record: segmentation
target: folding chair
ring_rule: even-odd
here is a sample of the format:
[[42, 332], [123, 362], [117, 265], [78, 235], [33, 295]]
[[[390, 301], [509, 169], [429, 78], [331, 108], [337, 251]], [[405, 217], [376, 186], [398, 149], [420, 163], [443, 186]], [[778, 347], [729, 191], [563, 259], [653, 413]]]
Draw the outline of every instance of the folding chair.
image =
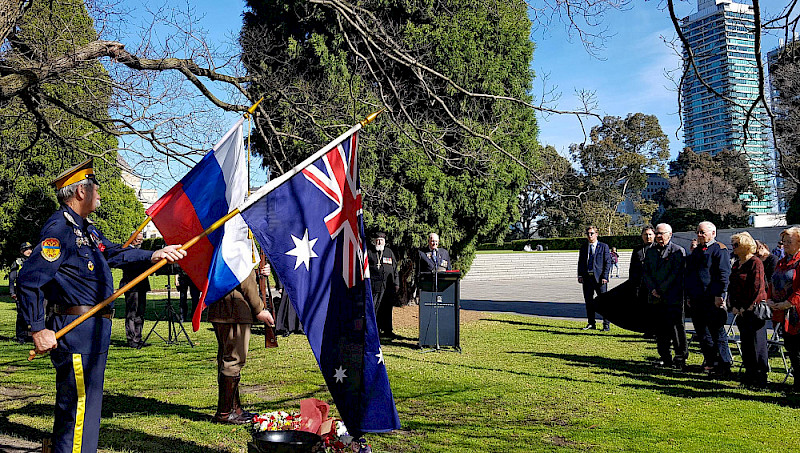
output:
[[[729, 345], [732, 343], [735, 345], [738, 352], [741, 357], [741, 340], [740, 336], [738, 332], [738, 328], [735, 326], [735, 322], [739, 315], [734, 315], [731, 319], [730, 323], [726, 326], [727, 341]], [[740, 371], [743, 366], [743, 362], [740, 361]], [[731, 354], [732, 358], [732, 362], [735, 360]]]
[[793, 371], [792, 367], [788, 365], [784, 351], [784, 343], [781, 334], [781, 324], [774, 325], [773, 332], [767, 341], [768, 345], [768, 352], [777, 349], [781, 357], [785, 371], [785, 376], [782, 382], [786, 383], [788, 377], [793, 376]]

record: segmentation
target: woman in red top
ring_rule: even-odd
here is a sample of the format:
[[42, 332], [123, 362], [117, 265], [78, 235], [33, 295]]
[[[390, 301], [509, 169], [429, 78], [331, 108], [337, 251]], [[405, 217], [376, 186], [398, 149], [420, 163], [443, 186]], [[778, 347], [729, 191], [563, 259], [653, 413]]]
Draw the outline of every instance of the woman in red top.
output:
[[[798, 272], [798, 263], [800, 263], [800, 227], [791, 227], [781, 232], [781, 239], [784, 244], [785, 255], [777, 264], [769, 287], [770, 299], [768, 303], [773, 310], [773, 321], [783, 327], [783, 334], [784, 344], [794, 370], [800, 370], [800, 318], [797, 313], [800, 308], [800, 272]], [[795, 376], [794, 385], [794, 391], [800, 391], [800, 380]]]
[[767, 384], [768, 360], [768, 353], [766, 327], [766, 321], [758, 318], [754, 313], [756, 305], [763, 303], [767, 297], [763, 263], [759, 257], [755, 255], [757, 249], [755, 241], [748, 232], [732, 235], [731, 240], [733, 249], [736, 259], [732, 267], [729, 284], [729, 303], [733, 314], [737, 315], [736, 322], [740, 332], [741, 348], [742, 359], [745, 372], [742, 380], [744, 384], [762, 387]]

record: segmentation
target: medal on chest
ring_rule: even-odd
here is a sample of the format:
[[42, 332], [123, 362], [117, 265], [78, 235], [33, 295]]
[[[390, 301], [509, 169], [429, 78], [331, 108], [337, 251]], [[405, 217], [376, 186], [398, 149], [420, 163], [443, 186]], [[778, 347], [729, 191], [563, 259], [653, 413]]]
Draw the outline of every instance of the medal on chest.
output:
[[100, 251], [100, 252], [104, 252], [105, 248], [106, 248], [99, 235], [95, 230], [92, 230], [90, 234], [92, 240]]
[[89, 271], [93, 271], [95, 266], [94, 267], [94, 263], [90, 260], [91, 261], [88, 261], [87, 267]]

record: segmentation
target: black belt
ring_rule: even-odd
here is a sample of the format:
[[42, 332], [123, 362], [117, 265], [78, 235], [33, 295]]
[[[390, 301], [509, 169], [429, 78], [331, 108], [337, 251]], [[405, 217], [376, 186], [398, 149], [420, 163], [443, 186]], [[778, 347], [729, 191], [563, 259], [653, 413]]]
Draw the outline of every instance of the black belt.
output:
[[[81, 305], [54, 305], [54, 313], [57, 315], [75, 315], [80, 316], [90, 311], [95, 306]], [[111, 319], [113, 316], [113, 310], [110, 306], [105, 306], [92, 316], [94, 317], [101, 317]]]

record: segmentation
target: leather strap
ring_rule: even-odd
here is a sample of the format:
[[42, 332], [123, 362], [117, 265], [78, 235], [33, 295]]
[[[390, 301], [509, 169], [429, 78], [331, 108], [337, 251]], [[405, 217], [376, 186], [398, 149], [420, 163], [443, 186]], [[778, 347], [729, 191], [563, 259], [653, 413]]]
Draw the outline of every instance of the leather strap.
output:
[[[81, 305], [55, 305], [54, 309], [55, 315], [75, 315], [80, 316], [90, 311], [95, 306]], [[92, 316], [97, 317], [101, 317], [111, 319], [113, 316], [113, 309], [107, 305]]]

